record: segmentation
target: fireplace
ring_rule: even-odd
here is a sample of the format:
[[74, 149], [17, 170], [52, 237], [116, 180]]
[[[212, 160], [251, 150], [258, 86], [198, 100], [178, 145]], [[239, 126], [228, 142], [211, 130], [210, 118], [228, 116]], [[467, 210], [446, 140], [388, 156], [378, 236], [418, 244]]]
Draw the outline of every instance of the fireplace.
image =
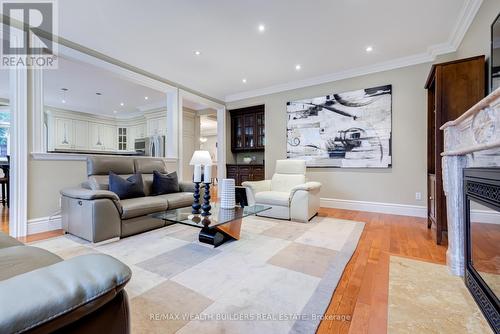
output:
[[499, 302], [500, 290], [500, 168], [465, 168], [464, 173], [465, 242], [465, 268], [464, 281], [495, 333], [500, 333], [500, 306]]

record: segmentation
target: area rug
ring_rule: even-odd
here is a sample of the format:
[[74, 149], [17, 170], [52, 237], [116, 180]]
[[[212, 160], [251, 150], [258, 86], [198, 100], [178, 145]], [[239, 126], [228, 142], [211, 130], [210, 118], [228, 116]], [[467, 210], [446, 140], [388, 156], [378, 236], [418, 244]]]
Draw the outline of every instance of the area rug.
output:
[[493, 333], [488, 324], [466, 287], [461, 277], [452, 276], [445, 265], [436, 264], [398, 257], [391, 256], [390, 260], [388, 314], [388, 333], [448, 333], [452, 334], [467, 333]]
[[317, 217], [307, 224], [256, 217], [248, 217], [243, 220], [240, 240], [226, 243], [217, 248], [199, 243], [197, 239], [199, 230], [190, 226], [173, 225], [99, 246], [90, 244], [68, 235], [31, 244], [46, 249], [66, 258], [97, 252], [108, 254], [126, 263], [132, 270], [132, 279], [125, 288], [130, 298], [132, 333], [314, 333], [318, 326], [347, 263], [355, 250], [365, 223], [322, 217]]

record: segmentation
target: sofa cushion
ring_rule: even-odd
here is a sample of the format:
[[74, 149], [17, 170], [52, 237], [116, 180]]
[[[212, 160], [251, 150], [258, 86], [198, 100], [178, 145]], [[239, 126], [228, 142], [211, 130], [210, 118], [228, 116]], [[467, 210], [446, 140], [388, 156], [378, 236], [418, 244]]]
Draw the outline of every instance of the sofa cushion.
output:
[[192, 205], [193, 203], [193, 193], [189, 192], [180, 192], [176, 193], [166, 194], [163, 195], [155, 196], [155, 198], [160, 198], [167, 201], [168, 205], [168, 209], [174, 209], [182, 207], [187, 207]]
[[155, 196], [156, 195], [161, 195], [166, 194], [175, 193], [179, 192], [179, 185], [177, 173], [175, 171], [171, 173], [167, 174], [161, 173], [157, 171], [153, 171], [153, 180], [151, 194]]
[[48, 266], [63, 260], [60, 257], [50, 252], [40, 248], [21, 245], [23, 246], [16, 246], [0, 249], [0, 281], [40, 268]]
[[256, 203], [262, 204], [275, 205], [289, 207], [290, 192], [270, 191], [263, 191], [255, 194], [255, 199]]
[[24, 244], [14, 238], [11, 237], [4, 233], [0, 232], [0, 249], [15, 246], [21, 246]]
[[135, 174], [130, 177], [125, 179], [114, 173], [110, 171], [109, 178], [109, 190], [117, 194], [121, 200], [126, 199], [140, 197], [145, 197], [144, 186], [141, 174]]
[[143, 216], [149, 214], [166, 210], [168, 206], [167, 200], [158, 196], [151, 196], [149, 197], [141, 197], [129, 199], [122, 200], [120, 201], [123, 210], [122, 215], [122, 219], [128, 219]]

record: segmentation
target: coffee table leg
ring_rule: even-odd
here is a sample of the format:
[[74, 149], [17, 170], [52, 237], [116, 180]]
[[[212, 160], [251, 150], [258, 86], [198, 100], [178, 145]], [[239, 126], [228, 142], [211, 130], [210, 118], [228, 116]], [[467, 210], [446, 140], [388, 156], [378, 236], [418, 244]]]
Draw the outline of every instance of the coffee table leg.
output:
[[199, 234], [199, 241], [203, 243], [209, 244], [214, 246], [214, 248], [219, 246], [226, 242], [227, 241], [233, 238], [225, 233], [217, 229], [213, 228], [202, 228]]

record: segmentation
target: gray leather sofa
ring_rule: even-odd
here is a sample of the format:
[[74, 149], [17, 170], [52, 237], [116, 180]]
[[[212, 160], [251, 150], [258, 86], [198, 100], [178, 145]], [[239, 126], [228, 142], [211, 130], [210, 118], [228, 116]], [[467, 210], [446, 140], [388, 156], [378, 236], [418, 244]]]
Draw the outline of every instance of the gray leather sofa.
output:
[[[165, 161], [160, 158], [102, 157], [89, 157], [87, 161], [87, 169], [88, 179], [81, 187], [61, 190], [62, 200], [62, 226], [66, 232], [95, 243], [115, 238], [125, 237], [145, 231], [165, 226], [165, 221], [147, 216], [153, 213], [192, 205], [194, 187], [192, 183], [179, 182], [181, 192], [155, 196], [151, 196], [151, 192], [153, 177], [153, 171], [167, 172]], [[143, 178], [145, 197], [120, 200], [118, 196], [109, 190], [109, 174], [110, 170], [123, 177], [127, 177], [135, 173], [141, 173]]]
[[121, 262], [107, 255], [101, 254], [82, 255], [65, 261], [58, 256], [43, 249], [24, 245], [20, 242], [0, 232], [0, 333], [110, 333], [114, 334], [130, 332], [128, 299], [124, 287], [131, 278], [131, 270]]

